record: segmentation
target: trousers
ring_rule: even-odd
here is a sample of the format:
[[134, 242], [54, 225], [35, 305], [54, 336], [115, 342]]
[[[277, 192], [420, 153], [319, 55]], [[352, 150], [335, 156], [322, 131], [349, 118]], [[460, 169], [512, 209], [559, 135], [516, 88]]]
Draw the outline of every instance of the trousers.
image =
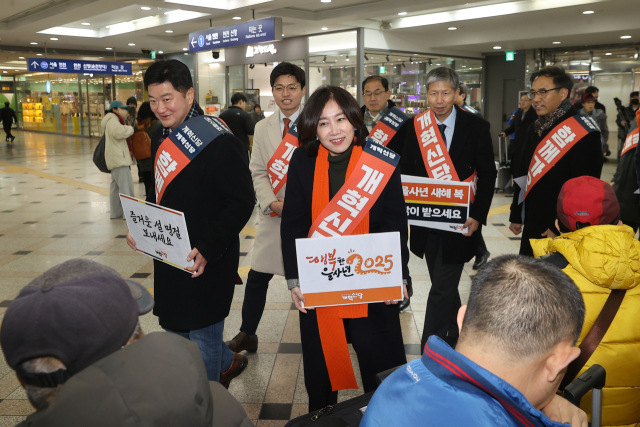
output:
[[110, 219], [123, 218], [124, 214], [119, 197], [119, 193], [134, 197], [133, 181], [129, 166], [121, 166], [123, 167], [118, 167], [111, 170], [111, 181], [109, 198], [110, 198]]
[[[369, 393], [377, 388], [375, 377], [377, 373], [406, 364], [406, 358], [400, 323], [399, 311], [396, 305], [386, 305], [382, 303], [369, 303], [368, 317], [355, 319], [344, 319], [345, 334], [350, 338], [358, 359], [364, 392]], [[309, 397], [309, 412], [316, 411], [328, 405], [337, 404], [338, 392], [333, 390], [327, 369], [321, 342], [315, 310], [308, 310], [307, 314], [299, 312], [301, 338], [303, 357], [305, 386]]]
[[7, 124], [3, 124], [4, 131], [6, 134], [6, 139], [9, 139], [13, 137], [11, 133], [11, 128], [12, 124], [10, 122], [7, 126]]
[[259, 272], [252, 269], [249, 272], [245, 290], [244, 300], [242, 310], [242, 324], [239, 330], [249, 335], [255, 334], [265, 308], [267, 292], [270, 280], [273, 278], [273, 274]]
[[425, 257], [429, 272], [431, 283], [431, 289], [428, 296], [421, 346], [423, 353], [426, 342], [431, 335], [435, 335], [443, 339], [449, 344], [454, 346], [458, 336], [457, 314], [461, 305], [461, 301], [458, 288], [464, 264], [444, 264], [442, 254], [442, 234], [446, 231], [430, 230], [428, 235], [425, 252]]
[[206, 369], [209, 381], [214, 381], [219, 382], [221, 373], [226, 372], [231, 366], [233, 362], [234, 354], [223, 341], [224, 320], [215, 324], [198, 330], [186, 331], [176, 331], [165, 329], [166, 331], [177, 334], [197, 344], [200, 350]]

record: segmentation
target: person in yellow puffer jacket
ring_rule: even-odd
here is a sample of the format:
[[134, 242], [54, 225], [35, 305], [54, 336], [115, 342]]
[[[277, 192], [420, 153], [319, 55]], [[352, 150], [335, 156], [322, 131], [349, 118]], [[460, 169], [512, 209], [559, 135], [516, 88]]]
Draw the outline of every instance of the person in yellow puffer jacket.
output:
[[[530, 239], [535, 257], [550, 255], [546, 259], [561, 268], [578, 286], [585, 301], [586, 311], [585, 324], [577, 344], [583, 342], [613, 289], [626, 289], [623, 300], [609, 328], [598, 346], [582, 369], [580, 374], [594, 364], [602, 365], [606, 371], [606, 385], [603, 391], [603, 426], [636, 426], [640, 421], [640, 285], [640, 242], [634, 238], [634, 229], [619, 222], [620, 207], [612, 187], [604, 181], [588, 176], [567, 180], [560, 193], [557, 204], [558, 219], [555, 223], [562, 235], [552, 239]], [[591, 414], [591, 394], [582, 398], [581, 407], [587, 414]]]

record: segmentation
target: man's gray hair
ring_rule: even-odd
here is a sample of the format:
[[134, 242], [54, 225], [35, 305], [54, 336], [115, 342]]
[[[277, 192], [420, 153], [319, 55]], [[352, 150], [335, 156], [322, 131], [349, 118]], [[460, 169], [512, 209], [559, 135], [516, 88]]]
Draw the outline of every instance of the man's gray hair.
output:
[[440, 67], [432, 69], [427, 75], [426, 78], [426, 90], [428, 90], [431, 83], [438, 81], [442, 81], [449, 82], [451, 86], [454, 91], [459, 88], [460, 80], [458, 75], [453, 69], [446, 67]]
[[575, 345], [582, 330], [585, 314], [585, 305], [579, 289], [565, 273], [555, 266], [543, 260], [515, 255], [506, 255], [495, 259], [477, 274], [472, 285], [459, 341], [472, 346], [491, 346], [505, 353], [505, 358], [516, 360], [537, 358], [545, 354], [560, 342], [570, 340]]
[[[25, 384], [25, 390], [28, 398], [33, 407], [38, 411], [46, 409], [50, 404], [63, 386], [63, 384], [53, 387], [40, 387], [33, 385]], [[20, 366], [26, 373], [33, 374], [46, 374], [55, 372], [59, 370], [66, 370], [66, 366], [58, 359], [54, 357], [38, 357], [40, 358], [31, 359], [21, 363]], [[139, 321], [138, 321], [133, 333], [129, 339], [125, 346], [130, 344], [141, 338], [144, 334]]]
[[469, 93], [468, 92], [468, 89], [465, 83], [461, 82], [460, 81], [458, 88], [459, 86], [460, 91], [460, 95]]

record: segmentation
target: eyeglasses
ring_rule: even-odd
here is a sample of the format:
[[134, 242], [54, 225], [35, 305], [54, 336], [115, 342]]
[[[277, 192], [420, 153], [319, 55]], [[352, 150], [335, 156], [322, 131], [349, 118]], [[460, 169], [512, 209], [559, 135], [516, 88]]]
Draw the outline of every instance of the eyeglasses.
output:
[[286, 86], [281, 85], [277, 85], [273, 87], [273, 91], [276, 93], [282, 93], [286, 87], [289, 93], [295, 93], [298, 89], [298, 85], [296, 84], [290, 84]]
[[528, 92], [528, 95], [529, 99], [533, 100], [536, 96], [540, 96], [541, 98], [545, 98], [548, 93], [554, 90], [559, 90], [564, 88], [561, 87], [555, 87], [557, 88], [547, 89], [541, 89], [537, 91], [532, 90]]
[[363, 93], [363, 97], [367, 99], [373, 97], [371, 96], [379, 97], [384, 93], [387, 91], [381, 90], [380, 89], [373, 92], [365, 92]]

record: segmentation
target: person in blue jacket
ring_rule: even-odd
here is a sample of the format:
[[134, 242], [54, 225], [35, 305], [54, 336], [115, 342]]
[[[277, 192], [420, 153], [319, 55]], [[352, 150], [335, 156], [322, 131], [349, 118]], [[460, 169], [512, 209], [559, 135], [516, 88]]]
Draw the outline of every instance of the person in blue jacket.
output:
[[579, 290], [570, 278], [558, 268], [542, 260], [516, 255], [506, 255], [495, 259], [479, 272], [472, 286], [467, 306], [462, 306], [458, 315], [460, 334], [455, 350], [438, 337], [432, 335], [427, 342], [423, 356], [401, 367], [383, 381], [373, 396], [365, 412], [361, 427], [426, 425], [431, 426], [493, 426], [546, 427], [567, 425], [587, 427], [587, 417], [585, 413], [555, 393], [564, 375], [567, 365], [581, 354], [575, 344], [581, 332], [585, 313], [585, 305]]

